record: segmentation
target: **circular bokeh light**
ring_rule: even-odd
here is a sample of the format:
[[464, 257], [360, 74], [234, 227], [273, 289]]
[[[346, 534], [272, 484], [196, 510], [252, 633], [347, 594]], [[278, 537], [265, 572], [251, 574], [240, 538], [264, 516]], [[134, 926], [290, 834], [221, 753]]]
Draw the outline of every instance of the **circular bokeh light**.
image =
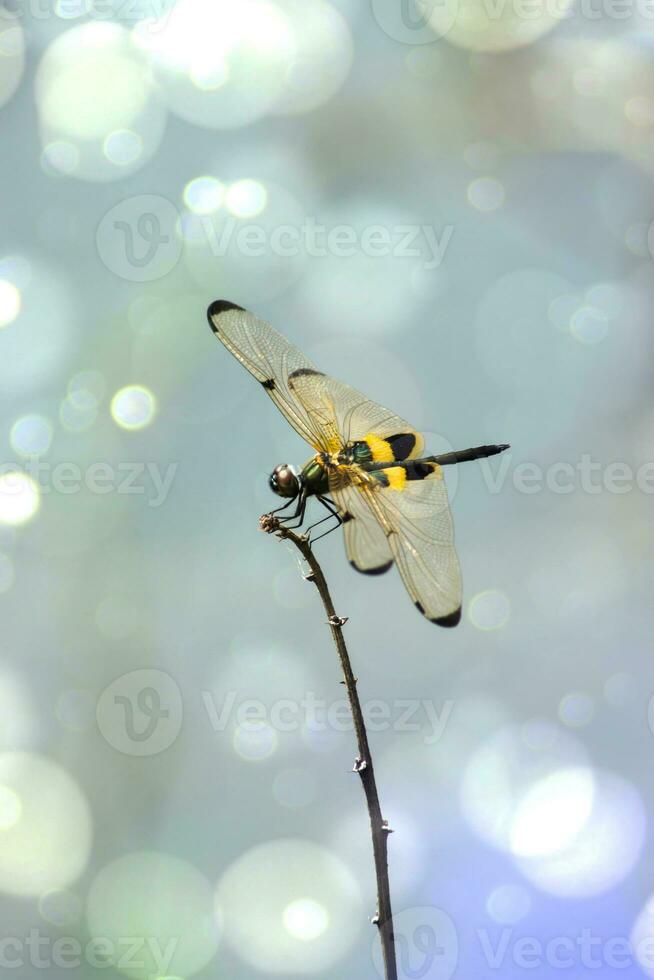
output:
[[77, 140], [102, 140], [123, 125], [138, 117], [147, 102], [148, 90], [146, 71], [129, 52], [129, 34], [119, 26], [106, 23], [86, 23], [65, 31], [52, 42], [40, 66], [37, 78], [37, 95], [42, 121], [54, 130]]
[[468, 613], [471, 622], [479, 629], [485, 631], [499, 629], [506, 625], [510, 618], [510, 602], [507, 596], [497, 590], [487, 590], [474, 596], [470, 601]]
[[233, 737], [233, 743], [236, 753], [246, 761], [262, 761], [268, 759], [276, 752], [279, 740], [277, 732], [269, 724], [262, 722], [256, 726], [248, 725], [240, 725], [236, 727]]
[[138, 385], [130, 385], [122, 388], [114, 394], [111, 404], [111, 415], [118, 426], [128, 430], [139, 430], [144, 428], [152, 422], [156, 413], [156, 400], [154, 395], [148, 388]]
[[104, 378], [101, 372], [96, 370], [86, 370], [78, 373], [72, 377], [68, 385], [68, 400], [78, 409], [89, 409], [96, 408], [106, 393], [106, 386]]
[[222, 206], [225, 196], [225, 187], [219, 180], [211, 176], [201, 176], [190, 181], [184, 188], [183, 199], [187, 208], [195, 214], [202, 215], [210, 214], [216, 211]]
[[294, 938], [309, 942], [315, 940], [325, 932], [329, 925], [329, 917], [325, 908], [320, 904], [312, 899], [301, 898], [293, 901], [283, 910], [283, 925], [287, 932]]
[[[531, 841], [530, 830], [532, 817], [538, 819], [530, 802], [541, 797], [529, 795], [540, 784], [561, 769], [582, 768], [587, 765], [587, 755], [581, 743], [568, 732], [547, 722], [535, 722], [527, 726], [508, 725], [498, 730], [479, 747], [468, 759], [461, 786], [461, 805], [465, 818], [480, 837], [497, 848], [510, 852], [514, 846], [528, 850]], [[567, 826], [563, 821], [561, 831], [563, 835]], [[580, 799], [585, 799], [580, 790]]]
[[76, 319], [73, 303], [74, 293], [62, 271], [54, 269], [35, 259], [28, 260], [22, 256], [8, 256], [0, 260], [0, 278], [9, 282], [21, 292], [21, 310], [18, 318], [11, 326], [0, 330], [0, 388], [6, 396], [26, 391], [31, 395], [42, 385], [52, 383], [53, 372], [62, 366], [70, 355], [73, 342]]
[[0, 890], [22, 896], [37, 896], [52, 890], [63, 888], [75, 880], [84, 870], [89, 856], [91, 843], [91, 815], [86, 799], [69, 773], [56, 763], [42, 756], [25, 752], [5, 752], [0, 755], [0, 785], [4, 804], [0, 805], [5, 820], [0, 839]]
[[38, 511], [40, 504], [40, 490], [35, 481], [26, 473], [16, 470], [0, 475], [0, 523], [15, 526], [23, 525], [32, 519]]
[[7, 831], [16, 825], [20, 820], [22, 813], [22, 805], [20, 797], [14, 790], [7, 786], [0, 785], [0, 831]]
[[127, 129], [119, 129], [108, 134], [103, 141], [103, 151], [109, 161], [119, 167], [126, 167], [136, 162], [143, 152], [143, 140], [139, 134]]
[[[593, 790], [589, 808], [583, 787], [586, 777], [578, 777], [576, 787], [570, 771], [550, 781], [546, 806], [555, 821], [554, 831], [547, 830], [545, 839], [551, 843], [558, 834], [558, 846], [546, 854], [539, 845], [539, 853], [531, 857], [517, 858], [520, 870], [532, 883], [545, 892], [560, 896], [580, 898], [602, 894], [615, 886], [629, 874], [640, 857], [646, 833], [646, 816], [643, 803], [636, 789], [624, 779], [612, 773], [596, 769], [592, 771]], [[534, 813], [534, 829], [537, 823], [542, 826], [542, 817]], [[578, 803], [582, 813], [577, 816], [570, 810]], [[580, 824], [573, 833], [575, 823]], [[541, 785], [538, 794], [545, 788]]]
[[[213, 917], [213, 896], [211, 886], [200, 872], [183, 860], [159, 852], [136, 852], [121, 857], [104, 867], [93, 881], [87, 898], [86, 915], [91, 935], [105, 937], [112, 942], [115, 954], [112, 960], [119, 971], [139, 980], [161, 977], [161, 961], [155, 953], [166, 950], [167, 956], [165, 975], [188, 978], [210, 963], [218, 947], [218, 930]], [[138, 957], [124, 957], [124, 936], [142, 940]]]
[[511, 849], [515, 855], [523, 857], [552, 854], [559, 851], [576, 836], [586, 823], [592, 810], [594, 795], [594, 783], [592, 771], [587, 768], [578, 767], [558, 770], [540, 779], [525, 793], [513, 815], [511, 830]]
[[505, 197], [504, 187], [500, 181], [491, 177], [480, 177], [470, 183], [467, 190], [467, 197], [470, 204], [478, 210], [488, 212], [496, 210], [503, 205]]
[[562, 699], [559, 708], [559, 716], [562, 722], [570, 727], [577, 728], [583, 727], [589, 723], [592, 719], [594, 714], [594, 703], [591, 696], [582, 692], [566, 694]]
[[19, 290], [13, 282], [4, 279], [0, 279], [0, 328], [6, 327], [14, 321], [19, 315], [21, 308], [21, 295]]
[[342, 86], [351, 68], [353, 50], [351, 34], [346, 20], [334, 5], [323, 0], [312, 0], [311, 4], [303, 0], [278, 0], [278, 5], [288, 20], [293, 34], [296, 51], [285, 78], [283, 87], [273, 107], [274, 113], [287, 114], [296, 114], [308, 112], [327, 102]]
[[573, 0], [563, 0], [554, 6], [545, 0], [537, 0], [531, 5], [528, 17], [519, 4], [489, 5], [482, 0], [444, 0], [429, 5], [429, 24], [436, 35], [459, 47], [474, 51], [500, 52], [529, 45], [549, 32], [568, 16], [568, 10]]
[[280, 6], [266, 0], [241, 0], [237, 5], [225, 0], [179, 0], [160, 21], [143, 21], [135, 27], [134, 35], [137, 47], [148, 55], [163, 97], [173, 112], [194, 124], [218, 129], [239, 127], [250, 123], [270, 110], [284, 91], [296, 54], [296, 44], [291, 25]]
[[26, 458], [44, 454], [50, 447], [53, 435], [53, 428], [51, 422], [46, 418], [37, 414], [30, 414], [17, 419], [13, 425], [10, 434], [10, 442], [13, 449], [16, 453]]
[[229, 867], [220, 880], [216, 897], [218, 913], [224, 923], [225, 939], [239, 957], [255, 969], [278, 975], [306, 975], [328, 971], [348, 952], [359, 932], [362, 910], [358, 885], [348, 868], [327, 849], [305, 840], [288, 839], [265, 842], [246, 852]]
[[602, 311], [594, 307], [588, 306], [581, 306], [571, 317], [570, 326], [571, 332], [574, 338], [584, 344], [594, 344], [604, 339], [608, 331], [608, 319]]
[[490, 917], [495, 921], [503, 925], [513, 925], [528, 916], [531, 906], [531, 901], [528, 891], [521, 885], [512, 885], [508, 884], [496, 887], [487, 898], [486, 909]]
[[97, 21], [75, 25], [58, 35], [48, 46], [40, 62], [35, 81], [35, 91], [41, 126], [44, 167], [49, 174], [61, 173], [89, 180], [103, 181], [117, 179], [141, 166], [153, 155], [163, 135], [166, 113], [155, 90], [145, 55], [131, 41], [131, 33], [119, 24]]
[[68, 397], [61, 402], [59, 410], [59, 419], [63, 428], [70, 432], [81, 432], [85, 431], [91, 427], [97, 418], [97, 411], [96, 407], [82, 408]]
[[235, 182], [228, 187], [225, 198], [225, 203], [228, 211], [233, 215], [239, 218], [251, 218], [260, 214], [265, 209], [267, 201], [267, 192], [265, 186], [258, 181], [250, 179], [243, 179]]

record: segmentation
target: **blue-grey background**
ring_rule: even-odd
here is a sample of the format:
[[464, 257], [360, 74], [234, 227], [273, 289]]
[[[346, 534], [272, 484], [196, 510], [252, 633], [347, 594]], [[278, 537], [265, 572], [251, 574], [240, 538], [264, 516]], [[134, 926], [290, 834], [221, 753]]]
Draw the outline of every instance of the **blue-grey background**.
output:
[[318, 544], [366, 703], [383, 811], [391, 823], [390, 868], [402, 977], [654, 975], [651, 835], [652, 557], [652, 282], [653, 16], [646, 4], [449, 2], [419, 7], [390, 3], [180, 0], [173, 6], [26, 1], [10, 5], [0, 19], [0, 96], [3, 132], [0, 279], [0, 384], [3, 470], [0, 476], [0, 886], [3, 906], [0, 958], [9, 975], [257, 978], [266, 976], [375, 977], [377, 972], [372, 861], [362, 790], [350, 770], [356, 749], [322, 608], [291, 547], [262, 536], [257, 517], [272, 504], [266, 476], [278, 462], [302, 463], [310, 452], [207, 328], [205, 307], [220, 296], [255, 310], [329, 372], [391, 407], [428, 434], [430, 449], [510, 441], [506, 456], [447, 473], [465, 589], [463, 623], [454, 631], [439, 630], [416, 614], [395, 571], [374, 580], [349, 569], [338, 532]]

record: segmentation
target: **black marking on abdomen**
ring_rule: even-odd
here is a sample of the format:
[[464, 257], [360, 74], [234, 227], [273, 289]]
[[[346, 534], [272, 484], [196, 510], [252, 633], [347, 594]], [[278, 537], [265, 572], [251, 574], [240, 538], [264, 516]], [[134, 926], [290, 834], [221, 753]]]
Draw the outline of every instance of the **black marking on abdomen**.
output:
[[261, 382], [262, 386], [267, 390], [274, 390], [276, 386], [275, 379], [267, 379]]
[[406, 479], [410, 481], [415, 480], [420, 480], [424, 479], [433, 473], [436, 470], [434, 464], [418, 461], [406, 463], [405, 465]]
[[416, 436], [412, 433], [400, 433], [395, 435], [387, 437], [386, 440], [390, 445], [393, 452], [394, 459], [398, 461], [407, 459], [410, 454], [414, 449], [416, 444]]

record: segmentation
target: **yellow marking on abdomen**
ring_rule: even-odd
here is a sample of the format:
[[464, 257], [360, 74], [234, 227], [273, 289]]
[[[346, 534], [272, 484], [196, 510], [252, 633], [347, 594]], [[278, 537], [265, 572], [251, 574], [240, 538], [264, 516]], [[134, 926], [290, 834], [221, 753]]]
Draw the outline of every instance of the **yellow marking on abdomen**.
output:
[[370, 449], [372, 456], [374, 462], [391, 462], [395, 459], [392, 447], [388, 441], [374, 434], [370, 433], [364, 437], [364, 441], [366, 442]]
[[400, 491], [404, 489], [406, 482], [406, 471], [404, 467], [391, 467], [383, 471], [389, 481], [389, 488], [398, 491]]

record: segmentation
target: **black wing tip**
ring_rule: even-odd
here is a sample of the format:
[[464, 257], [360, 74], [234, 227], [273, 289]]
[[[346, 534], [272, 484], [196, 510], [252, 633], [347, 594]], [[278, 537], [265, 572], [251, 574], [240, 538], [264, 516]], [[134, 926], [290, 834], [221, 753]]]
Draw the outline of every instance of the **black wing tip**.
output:
[[353, 560], [350, 560], [350, 565], [359, 573], [367, 575], [379, 575], [384, 573], [390, 569], [393, 563], [393, 559], [383, 565], [370, 569], [362, 569], [357, 566]]
[[307, 367], [303, 367], [295, 370], [291, 372], [288, 376], [289, 381], [295, 378], [303, 376], [323, 376], [324, 378], [324, 373], [316, 369]]
[[213, 301], [208, 308], [207, 313], [208, 321], [215, 333], [216, 329], [216, 326], [213, 319], [221, 314], [233, 310], [244, 311], [244, 308], [227, 300], [221, 300], [223, 299]]
[[[436, 618], [426, 617], [431, 622], [446, 628], [452, 628], [458, 625], [461, 619], [462, 609], [460, 605], [455, 611], [445, 616]], [[416, 600], [415, 606], [422, 614], [426, 616], [424, 608], [420, 602]]]

